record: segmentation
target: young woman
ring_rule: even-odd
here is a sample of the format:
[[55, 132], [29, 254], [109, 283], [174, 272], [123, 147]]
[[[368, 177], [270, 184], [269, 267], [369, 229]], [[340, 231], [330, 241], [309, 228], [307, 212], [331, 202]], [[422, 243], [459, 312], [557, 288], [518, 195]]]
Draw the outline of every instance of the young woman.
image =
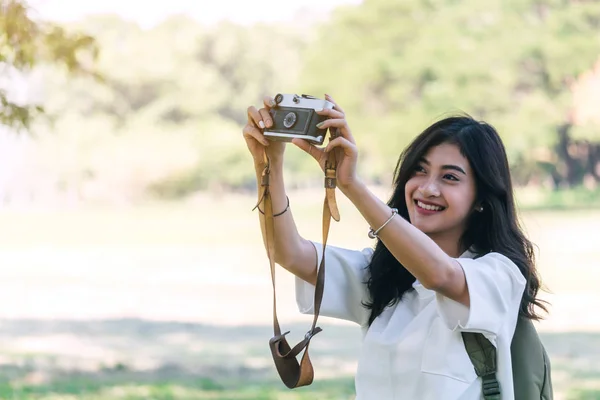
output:
[[[321, 315], [355, 322], [363, 328], [364, 337], [355, 380], [358, 400], [378, 399], [473, 400], [482, 398], [482, 388], [464, 346], [461, 331], [482, 332], [497, 348], [498, 380], [502, 389], [502, 399], [514, 399], [510, 347], [518, 315], [538, 319], [533, 306], [544, 307], [536, 297], [540, 284], [536, 271], [532, 246], [518, 224], [507, 157], [501, 139], [492, 126], [465, 116], [450, 117], [435, 123], [419, 134], [401, 155], [395, 171], [393, 194], [387, 204], [378, 199], [357, 176], [358, 149], [342, 110], [329, 95], [325, 95], [336, 107], [318, 112], [328, 117], [321, 127], [338, 128], [341, 135], [322, 149], [296, 138], [293, 142], [323, 166], [329, 151], [338, 147], [337, 187], [355, 206], [374, 231], [379, 229], [375, 247], [357, 251], [327, 245], [325, 279]], [[276, 262], [296, 276], [296, 297], [300, 311], [312, 314], [314, 286], [323, 246], [300, 237], [286, 195], [282, 172], [285, 145], [280, 142], [269, 142], [263, 136], [262, 129], [273, 125], [268, 111], [273, 99], [265, 98], [265, 107], [259, 110], [250, 106], [243, 136], [253, 157], [258, 178], [264, 169], [263, 150], [270, 158], [270, 187], [274, 213], [285, 212], [274, 218]], [[261, 215], [261, 226], [264, 234], [264, 219]]]

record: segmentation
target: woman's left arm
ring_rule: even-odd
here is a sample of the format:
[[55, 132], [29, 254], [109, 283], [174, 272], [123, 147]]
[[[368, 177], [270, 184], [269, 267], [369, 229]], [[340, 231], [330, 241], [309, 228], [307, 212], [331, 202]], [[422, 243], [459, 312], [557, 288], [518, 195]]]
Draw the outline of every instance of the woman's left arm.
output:
[[[448, 255], [430, 238], [403, 218], [398, 216], [392, 219], [378, 235], [379, 238], [396, 259], [425, 287], [439, 293], [468, 307], [470, 302], [465, 275], [461, 266], [456, 259]], [[373, 229], [381, 227], [392, 215], [390, 207], [375, 196], [364, 184], [358, 180], [350, 186], [340, 187], [343, 192], [356, 207]]]
[[[394, 256], [422, 285], [466, 306], [470, 303], [465, 274], [458, 261], [445, 253], [432, 239], [401, 217], [395, 217], [381, 231], [378, 236]], [[319, 128], [336, 128], [341, 135], [330, 141], [323, 150], [302, 140], [294, 139], [293, 143], [316, 159], [323, 169], [328, 151], [337, 151], [338, 160], [337, 171], [337, 186], [355, 206], [372, 228], [376, 229], [382, 226], [392, 214], [390, 207], [374, 195], [359, 179], [356, 172], [358, 153], [356, 144], [346, 120], [344, 112], [330, 96], [326, 94], [326, 99], [336, 104], [332, 110], [325, 109], [317, 113], [330, 117]]]

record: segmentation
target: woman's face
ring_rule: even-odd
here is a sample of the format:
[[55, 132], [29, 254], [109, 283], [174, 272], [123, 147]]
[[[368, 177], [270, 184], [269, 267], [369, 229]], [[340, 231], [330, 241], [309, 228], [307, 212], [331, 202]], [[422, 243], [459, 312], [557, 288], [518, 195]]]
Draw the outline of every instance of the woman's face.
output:
[[441, 144], [430, 149], [418, 164], [412, 176], [405, 185], [405, 192], [406, 202], [411, 223], [434, 240], [441, 239], [447, 242], [458, 243], [466, 227], [468, 218], [475, 208], [476, 191], [475, 178], [468, 161], [460, 152], [459, 148], [453, 144]]

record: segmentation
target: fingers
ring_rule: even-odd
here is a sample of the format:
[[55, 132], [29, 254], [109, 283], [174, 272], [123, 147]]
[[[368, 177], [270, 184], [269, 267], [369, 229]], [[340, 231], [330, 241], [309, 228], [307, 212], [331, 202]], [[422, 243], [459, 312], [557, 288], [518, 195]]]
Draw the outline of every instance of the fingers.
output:
[[345, 138], [340, 136], [330, 141], [327, 145], [324, 150], [325, 152], [329, 152], [335, 148], [339, 148], [343, 149], [345, 155], [353, 157], [356, 157], [358, 153], [357, 146]]
[[326, 100], [327, 100], [334, 104], [333, 109], [325, 109], [317, 112], [317, 114], [327, 116], [331, 118], [325, 121], [317, 127], [322, 129], [326, 128], [330, 128], [330, 132], [335, 132], [343, 137], [352, 143], [356, 143], [352, 135], [346, 120], [344, 111], [335, 101], [329, 94], [325, 94]]
[[248, 115], [248, 122], [253, 124], [261, 129], [265, 129], [265, 127], [270, 128], [273, 124], [272, 118], [267, 108], [262, 108], [258, 111], [255, 106], [250, 106], [247, 111]]
[[343, 129], [344, 128], [348, 128], [347, 121], [343, 118], [331, 118], [333, 119], [328, 119], [316, 125], [320, 129], [324, 129], [334, 127]]
[[329, 118], [341, 119], [345, 118], [345, 114], [337, 110], [331, 109], [323, 109], [315, 112], [318, 113], [316, 114], [331, 117]]
[[258, 110], [254, 106], [250, 106], [247, 111], [248, 117], [248, 122], [263, 129], [265, 128], [265, 124], [262, 119], [262, 117]]
[[292, 143], [313, 157], [315, 160], [320, 161], [324, 152], [323, 149], [317, 147], [311, 144], [308, 141], [301, 139], [296, 138], [292, 140]]
[[325, 96], [326, 100], [334, 104], [334, 110], [336, 110], [340, 112], [345, 114], [344, 111], [335, 101], [329, 94], [325, 94]]
[[259, 113], [264, 124], [267, 128], [271, 128], [273, 124], [272, 118], [267, 108], [261, 108], [259, 111]]
[[266, 108], [268, 109], [274, 107], [276, 104], [273, 98], [269, 96], [265, 96], [263, 100], [263, 102]]
[[243, 130], [243, 134], [245, 138], [253, 138], [265, 146], [269, 146], [269, 142], [264, 136], [262, 132], [252, 124], [249, 122], [250, 123], [246, 124]]
[[345, 118], [333, 118], [324, 121], [317, 125], [318, 128], [323, 129], [329, 128], [331, 130], [335, 130], [336, 127], [338, 131], [341, 135], [343, 137], [352, 143], [356, 143], [350, 131], [349, 127]]
[[337, 148], [341, 148], [346, 156], [356, 157], [358, 153], [357, 146], [345, 138], [340, 136], [330, 141], [325, 148], [319, 148], [311, 144], [306, 140], [295, 138], [291, 142], [304, 151], [312, 156], [315, 160], [320, 161], [325, 153], [327, 153]]
[[266, 95], [263, 101], [266, 107], [259, 110], [253, 106], [248, 107], [247, 112], [248, 118], [248, 122], [243, 129], [243, 134], [245, 138], [253, 138], [265, 146], [269, 146], [269, 141], [264, 136], [262, 129], [273, 127], [273, 121], [268, 108], [275, 104], [273, 99]]

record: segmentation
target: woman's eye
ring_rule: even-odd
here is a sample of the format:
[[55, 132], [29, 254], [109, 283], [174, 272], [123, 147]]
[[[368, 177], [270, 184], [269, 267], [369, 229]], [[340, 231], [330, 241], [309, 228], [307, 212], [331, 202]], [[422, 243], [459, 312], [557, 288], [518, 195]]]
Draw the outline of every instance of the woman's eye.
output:
[[455, 176], [451, 174], [446, 174], [445, 176], [444, 174], [444, 179], [450, 180], [453, 181], [459, 181], [459, 179]]
[[425, 170], [422, 166], [418, 165], [420, 166], [416, 166], [414, 171], [417, 172], [425, 172]]

